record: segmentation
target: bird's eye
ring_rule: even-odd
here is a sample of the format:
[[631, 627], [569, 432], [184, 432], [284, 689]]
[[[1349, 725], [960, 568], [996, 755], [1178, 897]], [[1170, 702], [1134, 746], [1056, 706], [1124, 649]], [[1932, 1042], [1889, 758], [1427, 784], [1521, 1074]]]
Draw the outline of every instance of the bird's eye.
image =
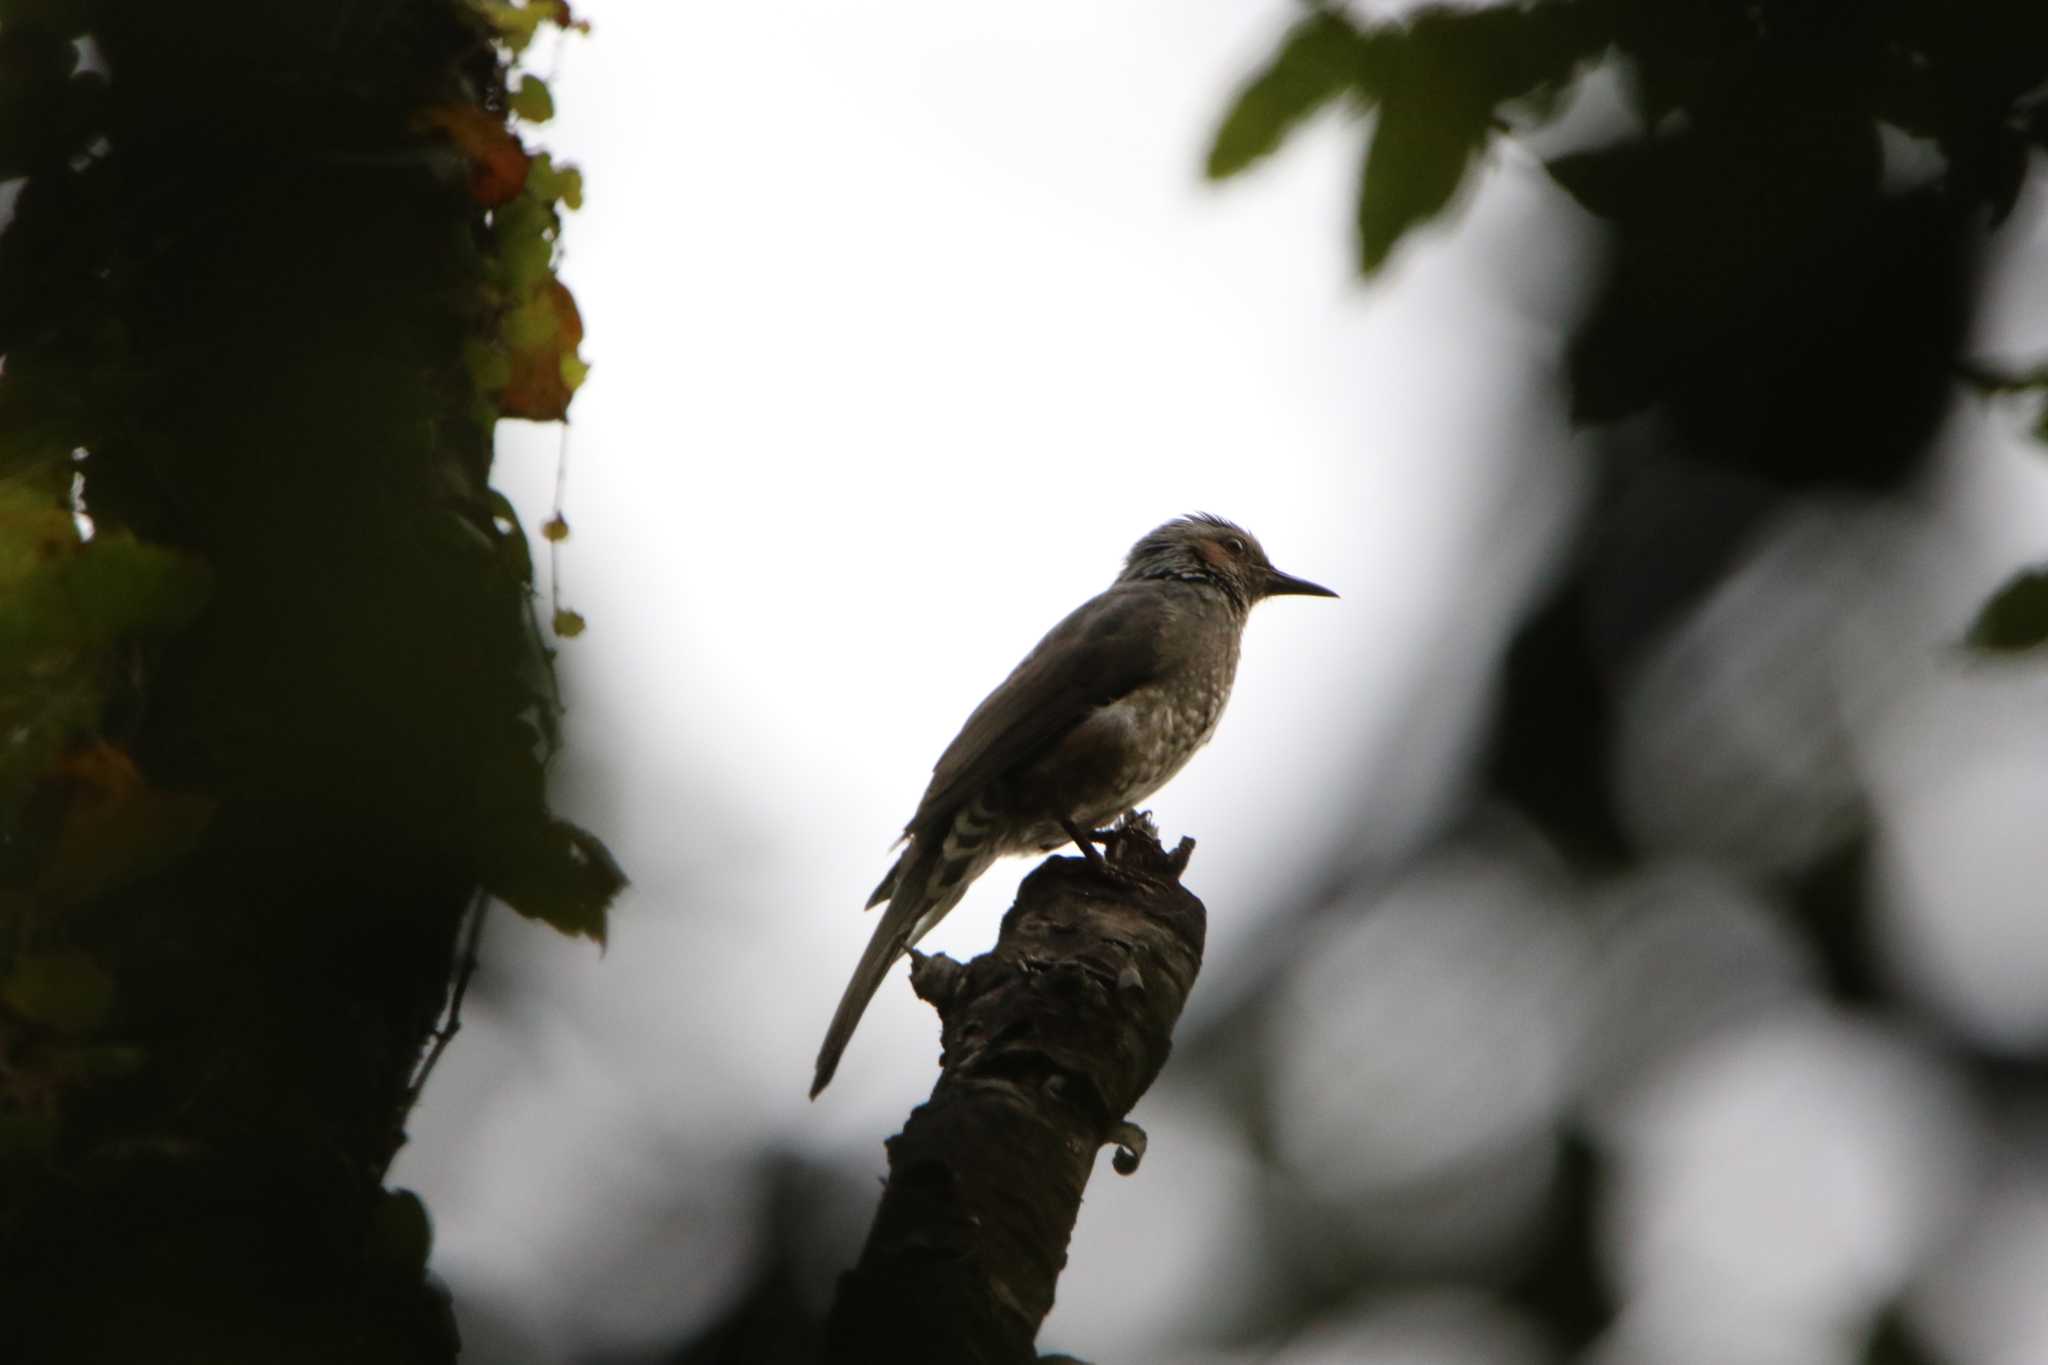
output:
[[1247, 553], [1247, 546], [1245, 541], [1241, 538], [1233, 536], [1226, 539], [1225, 544], [1226, 548], [1234, 555], [1242, 557]]

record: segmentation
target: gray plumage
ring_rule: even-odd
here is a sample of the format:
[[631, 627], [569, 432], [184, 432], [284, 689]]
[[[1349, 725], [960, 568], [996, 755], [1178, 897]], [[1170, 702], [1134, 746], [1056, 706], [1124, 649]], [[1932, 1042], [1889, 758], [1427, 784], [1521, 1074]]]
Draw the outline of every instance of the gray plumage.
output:
[[872, 895], [868, 907], [888, 903], [833, 1017], [816, 1064], [813, 1098], [828, 1084], [859, 1018], [892, 965], [956, 905], [970, 884], [1000, 856], [1051, 850], [1076, 837], [1091, 861], [1099, 856], [1083, 837], [1154, 793], [1210, 738], [1230, 692], [1248, 612], [1260, 598], [1285, 594], [1336, 596], [1329, 590], [1277, 571], [1252, 535], [1222, 518], [1199, 515], [1169, 521], [1136, 543], [1115, 583], [1058, 623], [974, 712], [940, 758], [916, 812], [905, 828], [903, 852]]

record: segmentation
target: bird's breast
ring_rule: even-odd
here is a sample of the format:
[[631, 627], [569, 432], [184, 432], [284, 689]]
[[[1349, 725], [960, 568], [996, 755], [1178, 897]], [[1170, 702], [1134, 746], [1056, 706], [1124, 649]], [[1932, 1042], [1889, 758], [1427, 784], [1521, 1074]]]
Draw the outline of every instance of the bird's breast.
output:
[[1095, 712], [1027, 775], [1019, 793], [1032, 817], [1022, 842], [1025, 847], [1054, 847], [1066, 839], [1058, 822], [1063, 816], [1088, 825], [1103, 825], [1144, 800], [1172, 778], [1213, 734], [1229, 694], [1228, 676], [1199, 679], [1185, 678], [1142, 687]]
[[1048, 749], [1005, 780], [1003, 806], [1011, 814], [1005, 850], [1057, 847], [1063, 840], [1062, 819], [1099, 826], [1139, 804], [1174, 776], [1213, 734], [1229, 696], [1239, 653], [1241, 617], [1199, 592], [1178, 593], [1159, 614], [1156, 666], [1150, 680], [1095, 708]]
[[1163, 781], [1213, 736], [1229, 692], [1229, 680], [1215, 678], [1164, 685], [1156, 689], [1156, 695], [1139, 703], [1136, 725], [1142, 733], [1140, 742], [1175, 760], [1159, 780]]

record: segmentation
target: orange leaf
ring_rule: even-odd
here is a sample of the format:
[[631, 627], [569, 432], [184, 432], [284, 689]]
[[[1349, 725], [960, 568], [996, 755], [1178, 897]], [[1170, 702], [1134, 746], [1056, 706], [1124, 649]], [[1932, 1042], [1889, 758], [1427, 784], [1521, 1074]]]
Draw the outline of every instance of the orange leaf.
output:
[[74, 794], [75, 808], [89, 813], [114, 808], [132, 798], [144, 785], [144, 779], [133, 761], [126, 753], [102, 740], [94, 740], [85, 746], [66, 753], [52, 764], [48, 777], [68, 783]]
[[564, 375], [562, 361], [565, 356], [573, 356], [583, 336], [583, 326], [572, 294], [557, 280], [547, 281], [534, 300], [544, 306], [552, 316], [552, 326], [537, 343], [514, 351], [511, 357], [512, 377], [498, 397], [503, 416], [540, 421], [555, 421], [564, 418], [572, 391]]
[[38, 892], [61, 904], [82, 901], [163, 867], [195, 843], [211, 818], [216, 802], [206, 797], [151, 788], [128, 755], [103, 741], [95, 741], [55, 762], [45, 779], [45, 790], [64, 803], [58, 834], [38, 881]]
[[493, 208], [511, 201], [525, 185], [530, 159], [518, 139], [501, 120], [473, 105], [452, 104], [430, 107], [419, 116], [425, 125], [443, 132], [470, 163], [470, 196], [483, 207]]

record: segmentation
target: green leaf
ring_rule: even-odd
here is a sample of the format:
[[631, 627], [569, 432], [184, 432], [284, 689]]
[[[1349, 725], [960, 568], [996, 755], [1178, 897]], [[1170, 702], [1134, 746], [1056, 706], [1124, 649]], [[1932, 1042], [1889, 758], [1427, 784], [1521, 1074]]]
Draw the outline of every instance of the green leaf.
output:
[[525, 294], [530, 292], [551, 276], [554, 246], [550, 237], [540, 233], [507, 238], [500, 255], [510, 292]]
[[22, 956], [0, 987], [0, 1002], [21, 1016], [65, 1033], [88, 1033], [103, 1020], [112, 1002], [113, 982], [92, 958], [76, 950], [62, 950]]
[[21, 591], [22, 584], [61, 556], [75, 551], [81, 543], [78, 531], [67, 509], [56, 500], [56, 495], [45, 496], [11, 481], [0, 483], [0, 597], [12, 597]]
[[553, 627], [556, 634], [564, 638], [574, 638], [581, 635], [586, 628], [586, 620], [578, 613], [565, 607], [554, 612]]
[[510, 381], [512, 373], [511, 361], [501, 348], [473, 338], [464, 342], [463, 351], [464, 361], [473, 385], [481, 392], [494, 394], [504, 388]]
[[502, 338], [514, 351], [532, 350], [546, 344], [558, 333], [560, 322], [552, 300], [544, 294], [537, 294], [529, 297], [513, 310], [503, 325]]
[[1508, 121], [1541, 122], [1553, 118], [1583, 66], [1610, 45], [1611, 16], [1599, 4], [1533, 3], [1472, 8], [1438, 4], [1413, 9], [1402, 21], [1359, 30], [1339, 13], [1318, 9], [1291, 29], [1270, 62], [1239, 92], [1212, 143], [1206, 172], [1213, 180], [1229, 177], [1273, 152], [1298, 125], [1334, 98], [1347, 95], [1355, 108], [1381, 110], [1365, 159], [1357, 210], [1361, 268], [1368, 274], [1380, 269], [1406, 231], [1446, 210], [1473, 164]]
[[1443, 211], [1455, 196], [1470, 166], [1485, 146], [1491, 131], [1485, 119], [1457, 119], [1444, 110], [1406, 95], [1386, 101], [1381, 110], [1363, 168], [1357, 214], [1361, 270], [1370, 275], [1381, 268], [1405, 232]]
[[533, 157], [525, 187], [528, 193], [544, 203], [559, 202], [571, 209], [580, 209], [582, 202], [582, 178], [580, 170], [572, 165], [556, 166], [548, 153], [541, 153]]
[[1985, 605], [1970, 629], [1966, 641], [1970, 647], [1987, 652], [2019, 652], [2036, 648], [2048, 641], [2048, 565], [2021, 572], [1997, 592]]
[[0, 507], [0, 646], [0, 674], [40, 649], [99, 648], [130, 632], [169, 633], [189, 623], [205, 602], [212, 581], [204, 565], [182, 554], [140, 542], [125, 532], [104, 533], [90, 542], [79, 542], [66, 514], [56, 510], [36, 523], [6, 515], [13, 509]]
[[552, 17], [551, 7], [538, 3], [511, 3], [506, 0], [479, 0], [476, 7], [496, 31], [499, 39], [515, 55], [524, 51], [531, 43], [540, 26]]
[[71, 607], [79, 614], [82, 626], [107, 638], [135, 631], [166, 633], [182, 628], [198, 615], [210, 592], [211, 576], [203, 564], [182, 554], [140, 542], [125, 532], [100, 535], [73, 558], [66, 584]]
[[529, 187], [512, 200], [492, 211], [493, 234], [497, 241], [503, 282], [509, 294], [527, 295], [551, 278], [554, 242], [560, 222], [551, 206]]
[[526, 74], [509, 94], [509, 104], [513, 113], [523, 120], [533, 123], [544, 123], [554, 115], [554, 106], [549, 89], [540, 78]]
[[1241, 89], [1214, 136], [1206, 166], [1207, 177], [1215, 181], [1232, 177], [1275, 151], [1295, 128], [1349, 88], [1368, 95], [1370, 50], [1367, 39], [1339, 13], [1319, 11], [1293, 26], [1270, 62]]
[[0, 820], [10, 819], [48, 766], [76, 735], [97, 725], [116, 644], [126, 638], [170, 633], [189, 623], [211, 591], [207, 567], [186, 555], [140, 542], [126, 532], [103, 532], [92, 541], [82, 541], [67, 508], [20, 487], [0, 486], [0, 736]]
[[1538, 4], [1469, 9], [1434, 6], [1416, 10], [1405, 25], [1372, 34], [1386, 43], [1378, 119], [1363, 172], [1358, 210], [1360, 265], [1368, 275], [1384, 264], [1403, 235], [1448, 208], [1472, 167], [1512, 117], [1540, 121], [1552, 116], [1583, 65], [1608, 43], [1590, 6]]
[[560, 357], [559, 368], [563, 384], [572, 395], [581, 387], [589, 373], [590, 366], [574, 353], [565, 353]]

